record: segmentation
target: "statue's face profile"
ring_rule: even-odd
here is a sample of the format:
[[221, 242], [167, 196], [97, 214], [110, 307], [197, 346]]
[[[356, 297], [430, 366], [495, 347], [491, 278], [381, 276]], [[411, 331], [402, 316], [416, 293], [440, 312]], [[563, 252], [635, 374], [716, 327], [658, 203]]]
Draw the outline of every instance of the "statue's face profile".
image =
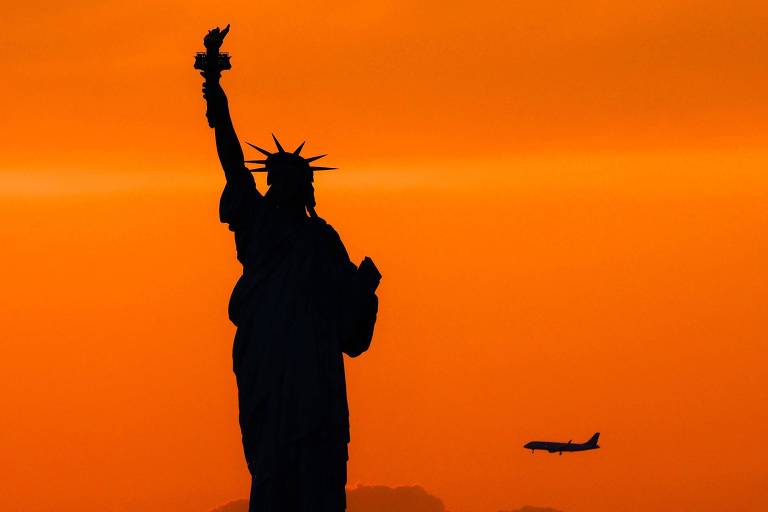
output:
[[271, 200], [280, 208], [299, 209], [308, 206], [315, 207], [314, 193], [314, 189], [311, 182], [306, 182], [302, 183], [296, 182], [292, 183], [288, 182], [277, 181], [272, 183], [267, 193]]
[[268, 194], [273, 202], [280, 208], [300, 209], [308, 206], [315, 207], [313, 180], [313, 174], [309, 167], [303, 159], [296, 159], [296, 161], [289, 160], [282, 162], [269, 162], [268, 167], [267, 182], [270, 186]]

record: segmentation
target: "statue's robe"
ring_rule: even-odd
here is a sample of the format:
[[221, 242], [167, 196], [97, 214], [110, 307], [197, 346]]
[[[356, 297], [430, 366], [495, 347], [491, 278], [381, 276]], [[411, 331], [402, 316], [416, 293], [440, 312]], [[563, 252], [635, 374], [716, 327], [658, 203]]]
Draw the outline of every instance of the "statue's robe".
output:
[[322, 219], [315, 217], [285, 218], [269, 199], [258, 192], [250, 172], [229, 178], [220, 201], [220, 218], [234, 231], [238, 260], [243, 264], [243, 274], [236, 284], [229, 303], [229, 317], [237, 327], [233, 351], [233, 365], [238, 387], [239, 417], [245, 455], [255, 483], [279, 473], [308, 439], [328, 440], [344, 447], [342, 456], [346, 462], [346, 444], [349, 440], [349, 418], [342, 351], [355, 356], [366, 350], [371, 342], [378, 301], [373, 291], [359, 285], [356, 276], [357, 267], [352, 263], [337, 233]]

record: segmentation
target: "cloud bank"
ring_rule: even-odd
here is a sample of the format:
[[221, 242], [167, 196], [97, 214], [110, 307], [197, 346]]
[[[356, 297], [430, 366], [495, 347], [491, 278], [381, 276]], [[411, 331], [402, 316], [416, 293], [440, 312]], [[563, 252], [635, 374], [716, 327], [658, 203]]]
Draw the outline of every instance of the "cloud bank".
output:
[[526, 505], [521, 508], [507, 511], [498, 511], [501, 512], [563, 512], [554, 508], [546, 507], [538, 507]]
[[395, 487], [358, 485], [356, 488], [347, 490], [347, 512], [389, 512], [393, 511], [406, 512], [445, 512], [443, 502], [438, 498], [428, 493], [420, 486], [405, 486]]
[[[357, 487], [347, 490], [347, 512], [447, 512], [441, 499], [429, 493], [419, 486], [401, 486], [395, 487], [358, 485]], [[248, 500], [236, 500], [215, 509], [210, 512], [248, 512]], [[526, 505], [518, 509], [498, 512], [562, 512], [553, 508], [530, 506]]]

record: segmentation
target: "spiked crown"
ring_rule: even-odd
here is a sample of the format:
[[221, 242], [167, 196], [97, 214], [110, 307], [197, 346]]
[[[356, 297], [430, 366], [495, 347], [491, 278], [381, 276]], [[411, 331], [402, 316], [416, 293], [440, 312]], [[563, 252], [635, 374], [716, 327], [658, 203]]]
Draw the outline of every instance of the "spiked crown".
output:
[[313, 172], [337, 169], [332, 167], [313, 166], [311, 163], [325, 156], [326, 154], [305, 158], [300, 155], [305, 143], [304, 141], [292, 152], [286, 152], [276, 137], [272, 134], [273, 139], [277, 148], [277, 152], [270, 152], [250, 143], [246, 143], [263, 154], [266, 158], [257, 160], [246, 160], [245, 163], [263, 164], [262, 168], [248, 169], [252, 172], [267, 172], [267, 184], [270, 185], [277, 180], [294, 181], [313, 181]]

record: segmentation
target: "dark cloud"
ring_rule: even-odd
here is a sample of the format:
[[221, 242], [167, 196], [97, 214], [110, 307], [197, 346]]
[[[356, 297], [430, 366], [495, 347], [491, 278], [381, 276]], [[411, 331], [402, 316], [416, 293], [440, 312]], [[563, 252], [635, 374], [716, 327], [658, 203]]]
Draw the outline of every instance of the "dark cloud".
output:
[[210, 512], [247, 512], [249, 503], [245, 498], [240, 500], [232, 501], [220, 507], [214, 509]]
[[[428, 493], [421, 486], [405, 486], [395, 487], [358, 485], [355, 489], [347, 489], [347, 512], [446, 512], [443, 502], [438, 498]], [[210, 512], [248, 512], [248, 500], [243, 499], [230, 502]], [[498, 512], [562, 512], [553, 508], [530, 506], [526, 505], [518, 509]]]
[[[359, 485], [355, 488], [347, 490], [347, 512], [445, 512], [444, 505], [440, 499], [426, 492], [422, 487], [416, 486], [389, 487], [383, 486], [367, 486]], [[215, 509], [210, 512], [248, 512], [248, 500], [236, 500]]]
[[445, 512], [443, 502], [438, 498], [428, 493], [420, 486], [407, 486], [395, 487], [358, 485], [356, 488], [347, 490], [347, 512]]
[[501, 512], [562, 512], [556, 509], [548, 507], [539, 507], [526, 505], [521, 508], [507, 511], [498, 511]]

